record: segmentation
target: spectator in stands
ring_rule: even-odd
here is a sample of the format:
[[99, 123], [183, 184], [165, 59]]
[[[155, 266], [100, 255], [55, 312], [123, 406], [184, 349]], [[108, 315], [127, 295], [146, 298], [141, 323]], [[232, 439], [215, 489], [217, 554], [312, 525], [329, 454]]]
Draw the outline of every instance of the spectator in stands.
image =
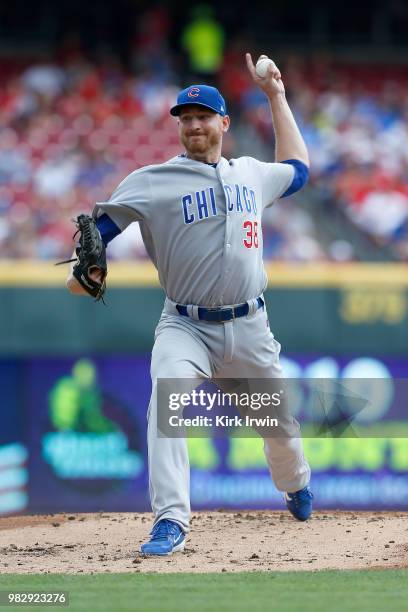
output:
[[192, 12], [192, 19], [186, 26], [182, 34], [181, 42], [183, 49], [188, 53], [190, 68], [195, 75], [207, 83], [212, 80], [219, 70], [222, 64], [223, 59], [224, 41], [225, 37], [223, 27], [213, 16], [213, 9], [208, 5], [197, 5]]

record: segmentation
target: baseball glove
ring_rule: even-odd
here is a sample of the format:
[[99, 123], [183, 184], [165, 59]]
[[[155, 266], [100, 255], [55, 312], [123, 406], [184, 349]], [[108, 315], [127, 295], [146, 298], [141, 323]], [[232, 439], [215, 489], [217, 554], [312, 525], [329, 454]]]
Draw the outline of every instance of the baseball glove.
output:
[[[76, 261], [72, 271], [73, 275], [87, 293], [94, 297], [98, 301], [102, 299], [106, 290], [107, 262], [106, 261], [106, 250], [94, 218], [88, 215], [80, 214], [74, 221], [77, 227], [74, 238], [79, 234], [79, 246], [75, 248], [76, 258], [60, 262], [56, 265]], [[99, 281], [95, 279], [96, 273], [99, 273]]]

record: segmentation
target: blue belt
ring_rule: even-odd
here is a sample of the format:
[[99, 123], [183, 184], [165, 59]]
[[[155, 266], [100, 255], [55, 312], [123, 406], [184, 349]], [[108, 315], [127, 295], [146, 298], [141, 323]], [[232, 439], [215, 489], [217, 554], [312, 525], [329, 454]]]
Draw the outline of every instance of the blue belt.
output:
[[[249, 311], [249, 307], [248, 303], [244, 303], [233, 307], [206, 308], [198, 307], [198, 318], [201, 320], [220, 323], [230, 321], [236, 318], [248, 315]], [[176, 308], [180, 315], [189, 317], [187, 306], [179, 304], [176, 304]], [[257, 297], [257, 309], [258, 309], [264, 306], [264, 301], [261, 297]]]

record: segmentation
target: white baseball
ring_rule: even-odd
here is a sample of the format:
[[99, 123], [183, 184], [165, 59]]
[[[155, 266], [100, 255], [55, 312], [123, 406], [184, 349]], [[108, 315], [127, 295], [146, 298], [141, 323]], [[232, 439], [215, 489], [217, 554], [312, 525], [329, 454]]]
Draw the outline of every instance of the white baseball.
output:
[[256, 67], [256, 72], [258, 76], [262, 78], [266, 77], [268, 70], [269, 65], [273, 64], [273, 61], [269, 58], [262, 58], [257, 62]]

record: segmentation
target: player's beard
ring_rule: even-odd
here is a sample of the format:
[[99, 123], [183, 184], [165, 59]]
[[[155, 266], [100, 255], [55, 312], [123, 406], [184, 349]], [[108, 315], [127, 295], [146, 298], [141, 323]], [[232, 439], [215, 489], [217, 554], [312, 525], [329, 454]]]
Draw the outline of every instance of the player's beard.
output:
[[198, 156], [205, 156], [209, 152], [213, 150], [219, 146], [221, 141], [221, 136], [215, 132], [211, 132], [206, 134], [196, 134], [201, 138], [192, 138], [193, 135], [186, 136], [182, 136], [181, 141], [186, 150], [187, 154], [191, 157]]

